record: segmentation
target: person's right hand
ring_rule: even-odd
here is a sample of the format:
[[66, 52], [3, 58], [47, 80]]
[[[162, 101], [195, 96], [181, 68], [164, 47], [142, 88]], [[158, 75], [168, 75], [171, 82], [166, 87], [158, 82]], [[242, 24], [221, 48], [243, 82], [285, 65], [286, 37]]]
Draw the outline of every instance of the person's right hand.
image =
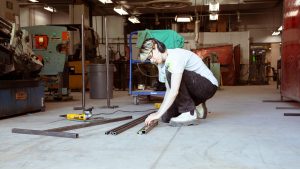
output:
[[158, 113], [156, 112], [157, 113], [153, 113], [148, 116], [145, 121], [145, 125], [147, 125], [148, 126], [156, 120], [158, 120], [160, 117]]

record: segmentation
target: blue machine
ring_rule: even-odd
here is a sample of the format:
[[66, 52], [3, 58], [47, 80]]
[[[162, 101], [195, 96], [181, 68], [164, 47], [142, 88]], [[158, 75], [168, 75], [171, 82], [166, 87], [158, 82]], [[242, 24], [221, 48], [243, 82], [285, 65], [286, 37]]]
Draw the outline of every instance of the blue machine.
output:
[[15, 31], [15, 26], [9, 22], [0, 17], [0, 86], [0, 118], [13, 115], [20, 114], [37, 111], [44, 110], [44, 88], [38, 77], [38, 73], [39, 73], [43, 65], [35, 56], [27, 45], [26, 39], [21, 30]]
[[0, 83], [0, 118], [8, 116], [20, 114], [37, 111], [44, 111], [45, 108], [44, 103], [44, 87], [42, 83], [38, 80], [2, 80]]

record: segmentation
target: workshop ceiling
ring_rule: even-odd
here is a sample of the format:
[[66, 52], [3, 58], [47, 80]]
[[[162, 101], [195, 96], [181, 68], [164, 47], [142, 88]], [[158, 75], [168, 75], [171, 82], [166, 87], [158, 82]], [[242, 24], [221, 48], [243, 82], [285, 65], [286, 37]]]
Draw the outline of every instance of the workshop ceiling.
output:
[[[126, 0], [112, 0], [114, 4], [103, 4], [98, 0], [39, 0], [39, 3], [31, 3], [27, 0], [17, 0], [20, 4], [20, 6], [40, 7], [45, 4], [50, 5], [54, 7], [58, 10], [68, 11], [68, 6], [71, 4], [75, 4], [86, 3], [91, 7], [92, 11], [92, 15], [96, 16], [107, 15], [119, 15], [113, 11], [113, 7], [117, 5], [122, 5], [128, 10], [130, 14], [140, 15], [147, 14], [157, 14], [180, 13], [194, 13], [196, 9], [196, 12], [204, 14], [208, 12], [208, 3], [214, 0]], [[262, 12], [265, 10], [271, 9], [282, 5], [282, 0], [215, 0], [220, 3], [220, 13], [235, 13], [238, 11], [241, 13]]]

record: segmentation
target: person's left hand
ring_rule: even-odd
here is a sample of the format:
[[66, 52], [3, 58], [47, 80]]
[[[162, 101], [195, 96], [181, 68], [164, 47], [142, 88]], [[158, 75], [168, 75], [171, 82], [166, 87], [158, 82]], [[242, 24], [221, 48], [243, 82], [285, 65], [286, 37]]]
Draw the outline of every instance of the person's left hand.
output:
[[148, 116], [145, 121], [145, 125], [149, 126], [150, 124], [156, 120], [158, 120], [160, 117], [158, 113], [156, 112], [157, 113], [153, 113]]

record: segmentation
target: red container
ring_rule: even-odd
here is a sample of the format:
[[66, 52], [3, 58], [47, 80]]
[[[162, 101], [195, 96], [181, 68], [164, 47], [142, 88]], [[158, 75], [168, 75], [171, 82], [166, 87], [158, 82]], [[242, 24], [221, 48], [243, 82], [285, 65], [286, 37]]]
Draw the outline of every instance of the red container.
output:
[[218, 58], [218, 62], [219, 62], [221, 66], [222, 84], [225, 85], [235, 85], [236, 77], [234, 61], [233, 54], [233, 46], [231, 45], [224, 45], [220, 46], [210, 47], [198, 49], [194, 52], [200, 56], [202, 50], [206, 50], [208, 54], [208, 56], [212, 53], [216, 54]]
[[281, 92], [282, 96], [298, 101], [300, 101], [300, 11], [300, 6], [296, 2], [296, 0], [285, 0], [284, 3], [283, 26], [284, 30], [282, 36], [282, 56], [281, 67], [282, 71], [281, 84]]

